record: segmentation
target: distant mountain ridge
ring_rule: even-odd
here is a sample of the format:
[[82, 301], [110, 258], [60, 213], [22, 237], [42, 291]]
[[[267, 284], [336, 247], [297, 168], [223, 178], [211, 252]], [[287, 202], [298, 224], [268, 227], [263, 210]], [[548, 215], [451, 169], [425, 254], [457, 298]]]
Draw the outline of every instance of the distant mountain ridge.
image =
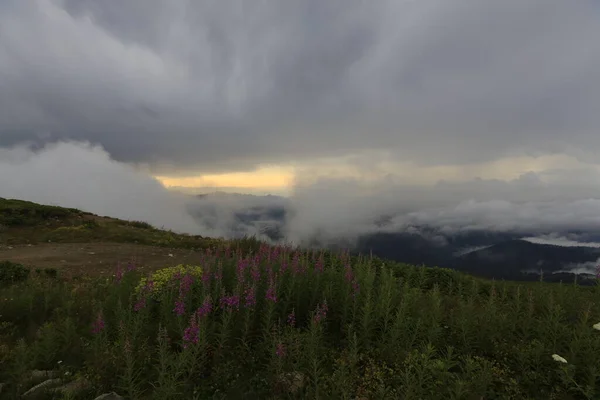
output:
[[[530, 232], [507, 232], [487, 230], [459, 230], [451, 233], [432, 226], [412, 226], [402, 231], [396, 232], [373, 232], [360, 235], [353, 242], [352, 251], [356, 253], [371, 254], [384, 258], [412, 264], [445, 267], [463, 271], [475, 275], [488, 278], [526, 281], [539, 279], [542, 273], [544, 280], [570, 282], [576, 278], [581, 281], [590, 281], [600, 258], [600, 248], [572, 245], [566, 246], [544, 243], [535, 243], [524, 238], [537, 238], [541, 233], [534, 230]], [[213, 196], [223, 200], [230, 199], [248, 199], [247, 205], [234, 212], [234, 217], [230, 223], [232, 231], [242, 234], [243, 228], [253, 227], [274, 241], [285, 240], [286, 223], [292, 212], [288, 199], [277, 196], [234, 195], [227, 193], [217, 193], [202, 196]], [[584, 242], [600, 242], [600, 233], [574, 230], [567, 232], [552, 232], [555, 236], [577, 238]], [[308, 245], [319, 246], [323, 245], [316, 234], [314, 238], [306, 241]], [[327, 247], [336, 247], [336, 241], [327, 240]], [[339, 246], [346, 246], [348, 242], [340, 238]], [[382, 216], [379, 226], [384, 227], [386, 218]]]

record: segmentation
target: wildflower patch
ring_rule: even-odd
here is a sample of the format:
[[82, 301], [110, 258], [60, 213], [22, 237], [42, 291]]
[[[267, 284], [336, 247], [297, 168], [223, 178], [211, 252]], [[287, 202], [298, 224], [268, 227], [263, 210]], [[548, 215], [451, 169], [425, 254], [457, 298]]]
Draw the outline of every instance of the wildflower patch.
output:
[[172, 267], [161, 269], [151, 274], [149, 278], [142, 278], [135, 289], [136, 294], [140, 294], [145, 291], [150, 298], [158, 299], [162, 291], [169, 287], [173, 283], [179, 279], [187, 275], [192, 277], [195, 279], [201, 279], [203, 270], [201, 266], [187, 265], [180, 264], [174, 267]]

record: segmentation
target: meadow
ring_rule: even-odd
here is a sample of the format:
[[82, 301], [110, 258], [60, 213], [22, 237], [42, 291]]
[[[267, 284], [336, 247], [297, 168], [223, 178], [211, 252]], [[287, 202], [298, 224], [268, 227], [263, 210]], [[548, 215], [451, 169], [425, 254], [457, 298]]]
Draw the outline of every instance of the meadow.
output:
[[382, 399], [600, 399], [600, 315], [598, 308], [600, 287], [538, 283], [530, 284], [484, 281], [449, 270], [386, 263], [380, 259], [259, 245], [255, 251], [241, 249], [253, 246], [227, 246], [206, 250], [198, 265], [173, 267], [143, 277], [132, 262], [117, 267], [113, 278], [64, 281], [50, 274], [35, 273], [5, 278], [0, 309], [2, 346], [0, 350], [2, 396], [15, 398], [31, 386], [31, 370], [53, 371], [63, 382], [78, 381], [83, 390], [73, 393], [45, 390], [44, 398], [92, 398], [97, 394], [112, 390], [129, 399], [290, 398]]
[[342, 252], [312, 251], [284, 246], [270, 246], [252, 239], [228, 241], [178, 236], [141, 224], [99, 220], [89, 225], [77, 210], [51, 209], [51, 219], [32, 204], [16, 203], [4, 210], [4, 243], [28, 240], [26, 226], [34, 227], [42, 239], [64, 226], [90, 230], [89, 236], [101, 238], [102, 229], [121, 234], [127, 229], [148, 242], [173, 236], [172, 242], [197, 248], [197, 262], [148, 272], [131, 259], [115, 266], [111, 277], [86, 275], [65, 278], [56, 269], [38, 269], [0, 260], [0, 398], [89, 399], [110, 391], [128, 399], [596, 399], [600, 399], [600, 286], [535, 282], [523, 283], [485, 280], [451, 270], [393, 263], [372, 256], [357, 256]]

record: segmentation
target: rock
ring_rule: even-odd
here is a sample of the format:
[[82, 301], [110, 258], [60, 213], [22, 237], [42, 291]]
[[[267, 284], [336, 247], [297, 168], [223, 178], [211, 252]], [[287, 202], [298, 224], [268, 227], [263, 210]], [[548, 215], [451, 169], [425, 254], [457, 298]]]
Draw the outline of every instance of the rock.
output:
[[52, 389], [53, 392], [61, 393], [65, 395], [73, 396], [92, 387], [91, 382], [84, 378], [79, 378], [59, 387]]
[[109, 392], [111, 393], [106, 393], [99, 396], [94, 399], [95, 400], [124, 400], [124, 397], [121, 396], [114, 392]]
[[35, 380], [38, 379], [50, 379], [55, 378], [59, 375], [56, 371], [48, 370], [32, 370], [30, 373], [30, 377]]
[[304, 387], [305, 377], [301, 372], [296, 371], [294, 372], [281, 374], [278, 379], [280, 388], [289, 393], [295, 393]]
[[48, 389], [52, 388], [52, 387], [60, 384], [62, 380], [58, 379], [49, 379], [33, 387], [26, 392], [21, 396], [26, 397], [33, 397], [37, 396], [41, 394]]

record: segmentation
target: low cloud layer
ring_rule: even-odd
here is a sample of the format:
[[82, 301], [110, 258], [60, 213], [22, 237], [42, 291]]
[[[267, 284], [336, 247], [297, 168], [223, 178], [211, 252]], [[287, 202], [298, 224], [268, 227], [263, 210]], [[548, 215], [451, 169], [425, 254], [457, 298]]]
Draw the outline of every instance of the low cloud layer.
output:
[[[441, 235], [473, 230], [512, 231], [536, 236], [538, 241], [587, 241], [589, 245], [598, 240], [596, 232], [600, 232], [600, 188], [600, 175], [590, 170], [555, 171], [551, 174], [530, 173], [511, 181], [489, 180], [475, 180], [424, 186], [404, 184], [390, 176], [386, 179], [365, 181], [350, 179], [322, 178], [318, 180], [298, 178], [291, 197], [236, 195], [214, 195], [195, 197], [169, 191], [142, 169], [113, 160], [102, 148], [83, 143], [70, 142], [51, 145], [35, 151], [22, 147], [0, 150], [0, 197], [16, 198], [83, 209], [97, 214], [143, 221], [177, 231], [213, 236], [261, 235], [266, 228], [275, 226], [289, 240], [300, 243], [318, 237], [326, 242], [355, 238], [363, 234], [375, 232], [419, 232], [420, 227], [432, 227]], [[561, 236], [540, 236], [562, 231]]]
[[213, 1], [161, 0], [5, 0], [0, 3], [0, 146], [80, 140], [101, 145], [117, 161], [147, 164], [154, 172], [173, 175], [248, 170], [261, 163], [276, 163], [373, 150], [387, 150], [392, 158], [423, 164], [460, 164], [494, 160], [518, 154], [566, 153], [584, 160], [594, 160], [600, 149], [600, 112], [600, 40], [600, 9], [596, 1], [532, 0], [433, 0], [413, 1], [303, 0], [250, 2], [238, 0]]
[[104, 216], [149, 222], [155, 226], [187, 233], [206, 233], [189, 216], [185, 211], [186, 201], [184, 197], [167, 191], [159, 182], [148, 175], [129, 166], [112, 160], [102, 148], [83, 143], [58, 143], [36, 151], [23, 147], [0, 149], [0, 197], [21, 199], [46, 204], [77, 208]]

